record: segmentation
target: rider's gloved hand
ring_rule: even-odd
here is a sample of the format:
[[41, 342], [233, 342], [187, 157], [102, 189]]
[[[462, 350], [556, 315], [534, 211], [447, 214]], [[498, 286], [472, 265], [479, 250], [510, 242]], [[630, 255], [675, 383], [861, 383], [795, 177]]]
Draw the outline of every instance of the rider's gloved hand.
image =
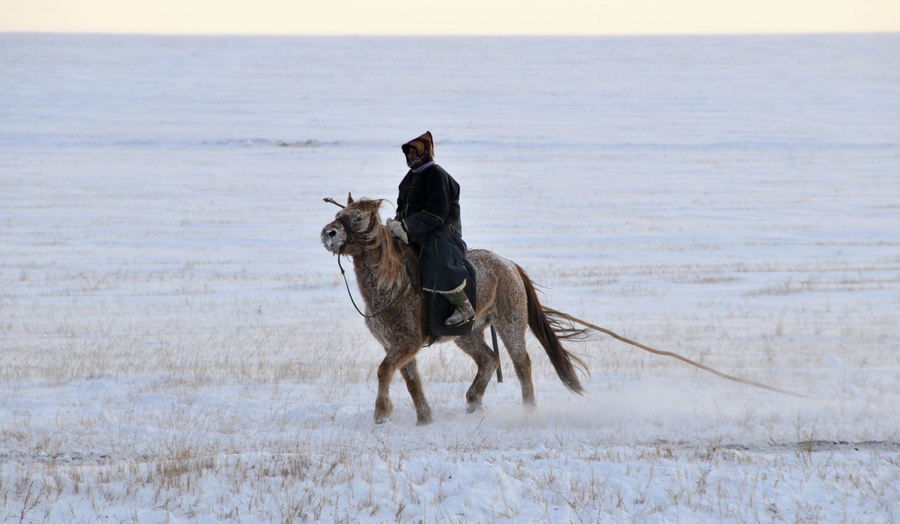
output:
[[399, 239], [406, 244], [409, 244], [408, 234], [402, 221], [392, 219], [388, 219], [386, 224], [390, 229], [394, 237]]

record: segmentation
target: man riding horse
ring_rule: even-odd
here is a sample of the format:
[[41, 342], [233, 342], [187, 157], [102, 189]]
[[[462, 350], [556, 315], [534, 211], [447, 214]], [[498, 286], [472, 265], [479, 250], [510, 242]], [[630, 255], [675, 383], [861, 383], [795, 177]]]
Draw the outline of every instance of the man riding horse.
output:
[[462, 237], [459, 198], [459, 184], [442, 168], [434, 162], [433, 138], [429, 131], [402, 145], [409, 171], [400, 183], [397, 201], [397, 215], [386, 222], [395, 237], [419, 250], [419, 264], [423, 288], [428, 292], [440, 294], [454, 306], [455, 310], [445, 322], [446, 326], [460, 326], [475, 319], [475, 312], [465, 293], [466, 281], [468, 274], [465, 264], [467, 246]]

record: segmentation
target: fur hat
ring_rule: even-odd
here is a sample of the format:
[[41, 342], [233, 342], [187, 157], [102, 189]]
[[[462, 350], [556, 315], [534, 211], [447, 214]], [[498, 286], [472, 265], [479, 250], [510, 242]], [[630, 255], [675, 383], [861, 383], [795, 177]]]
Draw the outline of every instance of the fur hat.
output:
[[406, 143], [401, 146], [405, 155], [410, 148], [415, 149], [421, 160], [419, 163], [420, 165], [434, 160], [433, 138], [430, 131], [426, 131], [424, 134]]

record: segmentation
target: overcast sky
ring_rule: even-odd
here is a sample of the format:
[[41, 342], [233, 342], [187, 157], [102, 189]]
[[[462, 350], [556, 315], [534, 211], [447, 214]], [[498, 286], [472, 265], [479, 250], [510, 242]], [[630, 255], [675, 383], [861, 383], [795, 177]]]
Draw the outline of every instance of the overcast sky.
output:
[[900, 0], [445, 0], [434, 2], [423, 0], [42, 0], [0, 0], [0, 31], [196, 34], [381, 35], [510, 35], [704, 34], [846, 32], [900, 32]]

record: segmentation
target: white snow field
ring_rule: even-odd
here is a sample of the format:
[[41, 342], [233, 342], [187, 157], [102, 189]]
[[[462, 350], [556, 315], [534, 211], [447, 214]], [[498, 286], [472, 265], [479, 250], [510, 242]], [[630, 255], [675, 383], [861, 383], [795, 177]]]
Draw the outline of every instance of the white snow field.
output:
[[[221, 38], [2, 34], [0, 38], [0, 522], [225, 522], [900, 522], [900, 35], [578, 38]], [[730, 382], [670, 358], [652, 355], [602, 335], [568, 347], [591, 367], [585, 397], [568, 394], [534, 338], [528, 335], [539, 408], [525, 412], [507, 354], [501, 357], [506, 381], [489, 385], [483, 413], [466, 414], [464, 394], [474, 374], [474, 364], [451, 343], [421, 350], [420, 368], [437, 421], [420, 428], [399, 373], [391, 390], [396, 409], [390, 423], [374, 426], [375, 370], [384, 354], [350, 304], [335, 259], [320, 245], [319, 232], [338, 210], [322, 197], [394, 198], [406, 166], [399, 145], [429, 129], [436, 138], [436, 159], [461, 183], [464, 236], [470, 248], [488, 248], [519, 263], [544, 287], [545, 304], [653, 347], [683, 355], [723, 371], [803, 394], [801, 399]]]

